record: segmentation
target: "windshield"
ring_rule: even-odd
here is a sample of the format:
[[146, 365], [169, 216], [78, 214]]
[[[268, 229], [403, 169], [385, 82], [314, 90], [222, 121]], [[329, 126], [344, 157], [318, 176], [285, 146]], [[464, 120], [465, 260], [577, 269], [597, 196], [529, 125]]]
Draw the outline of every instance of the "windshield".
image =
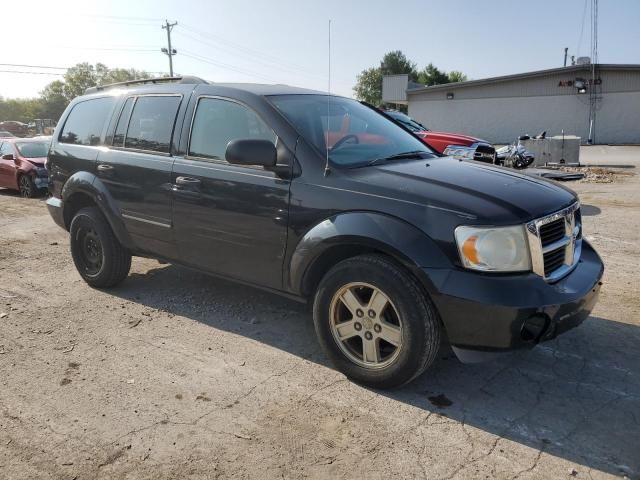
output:
[[312, 94], [310, 95], [292, 95], [270, 96], [271, 101], [307, 141], [317, 148], [323, 155], [328, 145], [330, 161], [337, 166], [354, 167], [366, 165], [373, 161], [409, 152], [416, 153], [415, 157], [432, 155], [433, 151], [419, 140], [382, 115], [370, 108], [354, 100], [338, 97]]
[[21, 155], [28, 158], [41, 158], [47, 156], [48, 152], [49, 145], [44, 142], [24, 142], [20, 143], [16, 143], [16, 146]]

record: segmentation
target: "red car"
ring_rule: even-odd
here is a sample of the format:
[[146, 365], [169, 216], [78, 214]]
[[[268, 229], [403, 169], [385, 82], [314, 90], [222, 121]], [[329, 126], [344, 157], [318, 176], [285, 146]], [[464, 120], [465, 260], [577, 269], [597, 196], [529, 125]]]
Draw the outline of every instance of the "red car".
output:
[[436, 132], [430, 130], [404, 113], [394, 110], [388, 110], [384, 112], [395, 121], [408, 129], [417, 136], [427, 145], [437, 152], [457, 158], [461, 158], [482, 161], [488, 163], [495, 163], [495, 148], [487, 141], [466, 135], [444, 132]]
[[48, 183], [48, 175], [44, 164], [49, 150], [49, 142], [41, 139], [5, 138], [0, 140], [0, 187], [18, 190], [23, 197], [31, 198], [39, 194], [43, 194], [47, 191]]

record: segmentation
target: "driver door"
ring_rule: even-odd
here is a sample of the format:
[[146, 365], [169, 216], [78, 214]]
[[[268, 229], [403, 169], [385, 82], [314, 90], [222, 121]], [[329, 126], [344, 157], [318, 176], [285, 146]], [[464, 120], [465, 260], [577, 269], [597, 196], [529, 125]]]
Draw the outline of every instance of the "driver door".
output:
[[175, 160], [172, 173], [173, 209], [173, 221], [180, 259], [186, 263], [211, 272], [262, 286], [278, 289], [282, 287], [282, 266], [286, 242], [290, 180], [280, 178], [273, 172], [257, 166], [229, 164], [224, 158], [227, 145], [231, 141], [241, 139], [257, 139], [278, 142], [276, 135], [256, 113], [248, 107], [233, 100], [217, 97], [200, 97], [195, 111], [187, 155]]
[[15, 155], [12, 145], [8, 142], [2, 142], [0, 145], [0, 187], [10, 188], [14, 189], [17, 188], [16, 181], [16, 168], [14, 160], [6, 160], [1, 157], [7, 154], [11, 154]]

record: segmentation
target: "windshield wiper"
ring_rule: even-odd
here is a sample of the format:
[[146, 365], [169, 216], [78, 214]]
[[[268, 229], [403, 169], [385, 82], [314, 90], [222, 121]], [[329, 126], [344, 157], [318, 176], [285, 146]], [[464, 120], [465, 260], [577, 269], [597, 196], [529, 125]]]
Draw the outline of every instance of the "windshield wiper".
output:
[[405, 159], [418, 158], [422, 158], [423, 155], [429, 155], [430, 152], [422, 150], [418, 150], [414, 151], [404, 152], [385, 157], [377, 158], [368, 162], [364, 166], [370, 166], [380, 164], [389, 161]]

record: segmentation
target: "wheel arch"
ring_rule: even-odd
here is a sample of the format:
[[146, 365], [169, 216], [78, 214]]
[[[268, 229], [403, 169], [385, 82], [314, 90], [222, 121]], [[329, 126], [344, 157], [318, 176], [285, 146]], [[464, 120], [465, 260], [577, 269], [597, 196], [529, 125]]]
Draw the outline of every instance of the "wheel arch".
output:
[[61, 197], [63, 201], [63, 216], [65, 227], [68, 231], [73, 218], [80, 209], [92, 206], [97, 207], [105, 217], [116, 237], [121, 244], [127, 248], [132, 248], [133, 244], [124, 224], [122, 217], [111, 195], [101, 180], [94, 175], [88, 172], [77, 172], [66, 181], [61, 193]]
[[434, 291], [432, 282], [418, 267], [451, 268], [451, 264], [433, 240], [416, 227], [396, 217], [373, 212], [346, 212], [334, 216], [319, 223], [309, 230], [300, 240], [291, 256], [288, 272], [289, 288], [300, 296], [307, 297], [313, 293], [322, 278], [334, 265], [348, 258], [369, 253], [383, 254], [390, 257], [409, 271], [429, 293]]

